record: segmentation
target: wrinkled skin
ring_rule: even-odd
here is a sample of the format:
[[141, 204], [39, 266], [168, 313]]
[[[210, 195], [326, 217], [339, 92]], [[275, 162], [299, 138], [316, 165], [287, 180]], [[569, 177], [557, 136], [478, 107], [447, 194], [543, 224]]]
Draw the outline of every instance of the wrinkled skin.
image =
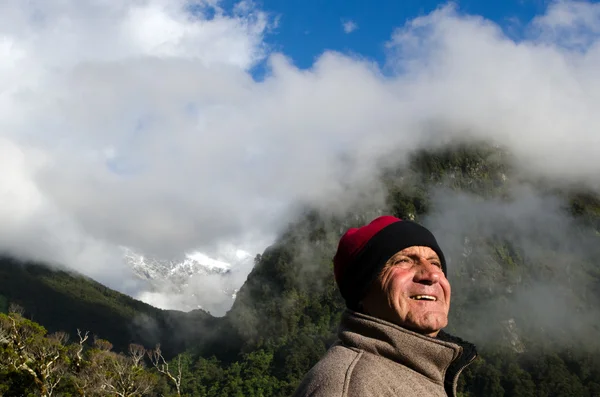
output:
[[[434, 337], [447, 325], [451, 294], [451, 287], [442, 270], [440, 261], [436, 253], [431, 248], [422, 246], [413, 246], [396, 253], [387, 263], [367, 293], [362, 302], [363, 310], [368, 314], [396, 324], [404, 328], [429, 336]], [[435, 297], [435, 301], [413, 299], [421, 295]]]

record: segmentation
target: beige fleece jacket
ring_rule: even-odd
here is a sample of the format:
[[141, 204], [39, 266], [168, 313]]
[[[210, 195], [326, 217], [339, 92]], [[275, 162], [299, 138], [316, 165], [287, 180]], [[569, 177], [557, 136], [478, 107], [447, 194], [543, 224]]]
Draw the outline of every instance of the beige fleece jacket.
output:
[[360, 313], [347, 310], [342, 317], [337, 341], [326, 354], [307, 374], [293, 396], [298, 397], [376, 397], [408, 396], [431, 397], [455, 396], [458, 377], [463, 369], [476, 358], [475, 346], [441, 332], [439, 338], [433, 338], [409, 331], [389, 322]]

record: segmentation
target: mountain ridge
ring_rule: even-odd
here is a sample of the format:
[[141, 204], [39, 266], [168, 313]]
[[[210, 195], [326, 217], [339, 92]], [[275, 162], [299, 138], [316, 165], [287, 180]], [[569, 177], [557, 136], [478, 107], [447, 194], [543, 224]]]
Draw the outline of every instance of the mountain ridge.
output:
[[88, 331], [100, 338], [111, 340], [117, 351], [125, 351], [130, 343], [141, 343], [150, 347], [160, 342], [167, 356], [172, 356], [198, 343], [198, 339], [194, 334], [193, 327], [210, 329], [219, 320], [201, 309], [188, 312], [160, 309], [109, 288], [83, 275], [71, 270], [54, 268], [44, 264], [20, 261], [2, 254], [0, 258], [0, 295], [4, 297], [5, 304], [14, 303], [24, 308], [27, 317], [42, 324], [52, 332], [63, 331], [75, 336], [77, 329]]

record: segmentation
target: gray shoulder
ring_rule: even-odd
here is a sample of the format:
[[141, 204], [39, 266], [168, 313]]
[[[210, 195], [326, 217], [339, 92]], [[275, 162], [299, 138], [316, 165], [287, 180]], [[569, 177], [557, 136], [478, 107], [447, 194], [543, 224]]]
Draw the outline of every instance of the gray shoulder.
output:
[[325, 356], [306, 374], [303, 380], [293, 395], [293, 397], [339, 397], [346, 396], [345, 392], [348, 386], [353, 368], [359, 360], [362, 352], [339, 345], [335, 345], [329, 349]]

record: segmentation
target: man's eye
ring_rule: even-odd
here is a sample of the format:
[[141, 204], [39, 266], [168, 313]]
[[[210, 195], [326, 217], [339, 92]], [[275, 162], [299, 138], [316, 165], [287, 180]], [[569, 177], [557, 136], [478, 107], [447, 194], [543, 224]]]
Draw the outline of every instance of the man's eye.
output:
[[440, 268], [442, 267], [441, 264], [442, 263], [436, 262], [431, 262], [431, 264]]

